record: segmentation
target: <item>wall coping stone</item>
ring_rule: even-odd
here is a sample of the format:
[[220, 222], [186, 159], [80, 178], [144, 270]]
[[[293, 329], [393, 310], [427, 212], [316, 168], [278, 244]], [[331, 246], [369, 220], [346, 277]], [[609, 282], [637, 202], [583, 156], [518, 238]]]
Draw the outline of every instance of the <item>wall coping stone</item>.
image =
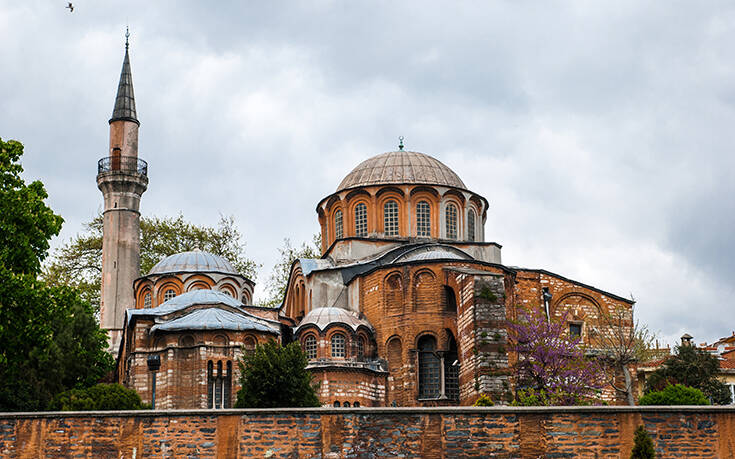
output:
[[38, 412], [0, 412], [0, 420], [44, 418], [115, 417], [175, 417], [196, 415], [201, 416], [246, 416], [269, 415], [374, 415], [475, 414], [500, 415], [525, 414], [542, 414], [553, 415], [557, 414], [618, 413], [651, 413], [674, 412], [697, 414], [735, 413], [735, 405], [723, 406], [580, 406], [558, 407], [509, 407], [505, 406], [493, 407], [454, 406], [442, 407], [378, 407], [338, 408], [330, 407], [308, 408], [218, 409], [172, 410], [86, 411]]

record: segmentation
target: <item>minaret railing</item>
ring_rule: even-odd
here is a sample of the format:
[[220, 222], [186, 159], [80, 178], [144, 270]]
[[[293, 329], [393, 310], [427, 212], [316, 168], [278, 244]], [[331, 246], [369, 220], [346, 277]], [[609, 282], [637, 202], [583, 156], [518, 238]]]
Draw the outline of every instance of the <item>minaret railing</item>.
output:
[[136, 157], [128, 156], [112, 156], [103, 158], [98, 161], [98, 174], [110, 172], [121, 172], [132, 173], [147, 176], [148, 168], [147, 162]]

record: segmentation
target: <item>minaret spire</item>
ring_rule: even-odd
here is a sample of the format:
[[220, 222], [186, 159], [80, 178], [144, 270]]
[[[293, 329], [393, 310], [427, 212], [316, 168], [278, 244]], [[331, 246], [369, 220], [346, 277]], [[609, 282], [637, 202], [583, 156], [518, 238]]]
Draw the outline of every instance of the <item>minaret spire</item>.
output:
[[130, 121], [140, 124], [137, 118], [131, 70], [129, 56], [129, 39], [130, 33], [126, 27], [125, 54], [119, 82], [118, 89], [112, 116], [109, 122], [121, 120]]

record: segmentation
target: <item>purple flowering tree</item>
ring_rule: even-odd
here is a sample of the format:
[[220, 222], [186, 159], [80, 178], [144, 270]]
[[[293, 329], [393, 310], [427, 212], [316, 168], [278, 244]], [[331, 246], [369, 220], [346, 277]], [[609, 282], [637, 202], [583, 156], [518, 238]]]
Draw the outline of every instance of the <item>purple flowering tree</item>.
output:
[[520, 312], [518, 320], [509, 322], [510, 349], [517, 354], [517, 361], [515, 365], [516, 385], [521, 390], [517, 400], [520, 404], [573, 405], [594, 403], [596, 396], [604, 385], [604, 371], [595, 360], [586, 358], [579, 337], [570, 337], [565, 330], [566, 318], [548, 320], [542, 311], [532, 309]]

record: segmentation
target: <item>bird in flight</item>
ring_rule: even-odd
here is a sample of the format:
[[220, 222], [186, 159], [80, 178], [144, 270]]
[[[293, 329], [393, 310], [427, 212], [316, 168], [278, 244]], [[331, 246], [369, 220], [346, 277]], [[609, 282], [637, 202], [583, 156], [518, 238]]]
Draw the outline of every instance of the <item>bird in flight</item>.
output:
[[64, 7], [70, 10], [70, 12], [73, 12], [74, 8], [72, 2], [68, 2], [68, 6]]

